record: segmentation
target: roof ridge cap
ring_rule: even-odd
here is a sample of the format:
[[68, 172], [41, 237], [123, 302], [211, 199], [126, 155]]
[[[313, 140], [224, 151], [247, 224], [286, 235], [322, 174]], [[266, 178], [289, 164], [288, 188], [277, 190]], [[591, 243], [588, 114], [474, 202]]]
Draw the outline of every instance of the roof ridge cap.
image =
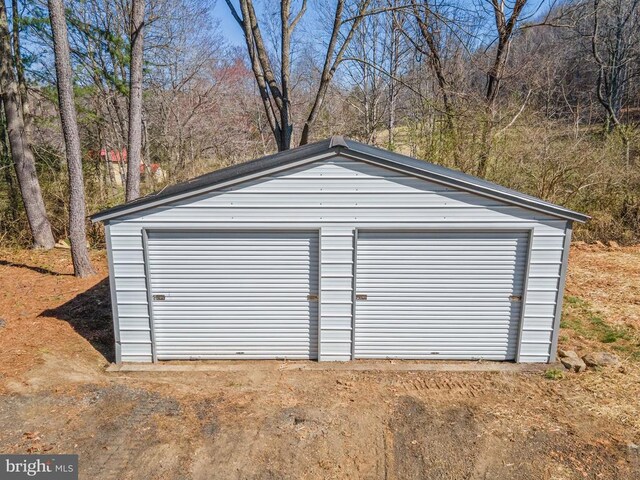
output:
[[340, 147], [348, 148], [348, 146], [345, 139], [342, 135], [333, 135], [330, 139], [330, 141], [329, 148], [333, 148]]

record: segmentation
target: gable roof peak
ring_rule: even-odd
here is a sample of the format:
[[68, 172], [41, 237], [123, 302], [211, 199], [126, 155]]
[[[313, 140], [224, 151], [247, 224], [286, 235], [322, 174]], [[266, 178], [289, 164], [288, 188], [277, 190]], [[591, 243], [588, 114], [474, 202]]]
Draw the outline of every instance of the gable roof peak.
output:
[[352, 140], [339, 135], [335, 135], [330, 138], [217, 170], [175, 185], [168, 186], [159, 191], [138, 199], [103, 211], [91, 216], [92, 221], [103, 221], [161, 204], [214, 190], [222, 186], [240, 183], [247, 180], [308, 163], [333, 158], [337, 155], [400, 171], [406, 174], [433, 181], [455, 188], [498, 199], [515, 205], [553, 215], [564, 219], [582, 222], [589, 220], [588, 216], [474, 176], [425, 161]]
[[333, 148], [340, 147], [348, 148], [347, 142], [346, 142], [345, 138], [341, 135], [333, 135], [330, 139], [329, 148]]

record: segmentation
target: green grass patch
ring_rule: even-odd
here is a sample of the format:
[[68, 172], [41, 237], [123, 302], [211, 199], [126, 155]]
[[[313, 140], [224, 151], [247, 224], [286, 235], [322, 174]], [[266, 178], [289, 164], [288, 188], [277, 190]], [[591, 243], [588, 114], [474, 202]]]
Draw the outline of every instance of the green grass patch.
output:
[[549, 380], [560, 380], [564, 378], [564, 373], [562, 370], [555, 368], [550, 368], [546, 370], [543, 377]]
[[640, 361], [640, 335], [630, 327], [613, 325], [606, 321], [603, 314], [595, 309], [590, 303], [579, 297], [567, 295], [565, 300], [560, 328], [571, 330], [577, 335], [586, 339], [598, 341], [604, 344], [611, 344], [613, 349], [634, 359]]

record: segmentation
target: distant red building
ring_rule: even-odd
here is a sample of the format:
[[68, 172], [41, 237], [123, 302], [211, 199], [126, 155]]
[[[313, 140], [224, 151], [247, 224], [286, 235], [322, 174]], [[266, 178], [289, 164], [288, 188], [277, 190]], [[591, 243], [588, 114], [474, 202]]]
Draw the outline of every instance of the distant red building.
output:
[[[127, 149], [117, 150], [113, 150], [101, 149], [99, 155], [101, 160], [106, 160], [110, 163], [111, 174], [116, 184], [121, 186], [123, 184], [126, 177], [127, 161]], [[149, 168], [154, 179], [158, 181], [162, 181], [166, 179], [165, 173], [158, 163], [151, 163]], [[142, 161], [139, 167], [141, 175], [147, 174], [147, 172], [145, 165]]]

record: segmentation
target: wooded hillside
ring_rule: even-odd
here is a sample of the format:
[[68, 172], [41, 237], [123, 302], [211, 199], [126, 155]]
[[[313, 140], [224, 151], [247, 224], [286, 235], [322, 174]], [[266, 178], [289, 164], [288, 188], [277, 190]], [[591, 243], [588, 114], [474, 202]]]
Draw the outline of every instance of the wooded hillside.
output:
[[591, 215], [594, 219], [577, 229], [576, 237], [588, 241], [638, 242], [640, 230], [640, 0], [571, 0], [560, 2], [524, 0], [478, 0], [452, 3], [441, 0], [285, 0], [279, 3], [255, 0], [220, 0], [218, 5], [198, 0], [4, 0], [0, 9], [0, 82], [2, 101], [0, 120], [0, 243], [51, 248], [56, 241], [70, 239], [77, 275], [89, 274], [92, 269], [84, 248], [85, 227], [90, 245], [102, 245], [101, 227], [88, 224], [86, 215], [211, 170], [339, 134], [470, 173]]

